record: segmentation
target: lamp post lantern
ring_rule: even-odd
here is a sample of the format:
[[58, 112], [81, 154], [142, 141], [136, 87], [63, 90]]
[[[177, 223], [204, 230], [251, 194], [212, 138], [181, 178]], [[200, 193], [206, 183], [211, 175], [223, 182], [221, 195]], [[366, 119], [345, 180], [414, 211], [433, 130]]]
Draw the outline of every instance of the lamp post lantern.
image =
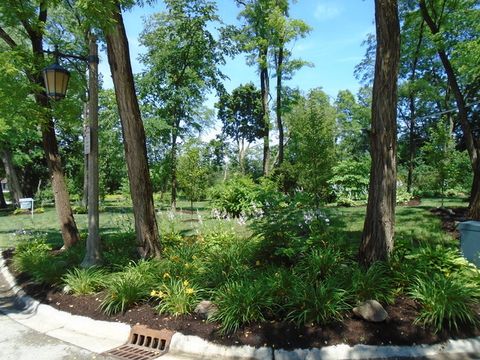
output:
[[55, 56], [55, 63], [49, 67], [45, 68], [43, 72], [47, 95], [54, 100], [60, 100], [64, 98], [66, 93], [69, 77], [69, 72], [58, 64], [58, 56], [79, 59], [87, 62], [89, 70], [88, 113], [88, 125], [84, 141], [88, 140], [89, 146], [85, 146], [85, 153], [88, 157], [88, 168], [84, 170], [88, 173], [88, 184], [87, 188], [88, 196], [88, 234], [85, 257], [81, 265], [87, 267], [97, 265], [101, 262], [100, 251], [99, 226], [99, 177], [98, 154], [98, 48], [95, 36], [90, 33], [88, 38], [89, 42], [89, 57], [84, 57], [67, 54], [60, 54], [56, 48], [53, 53]]
[[64, 98], [66, 94], [68, 84], [70, 75], [69, 71], [60, 66], [56, 57], [55, 63], [47, 67], [43, 70], [43, 74], [47, 95], [51, 98], [55, 100], [60, 100]]

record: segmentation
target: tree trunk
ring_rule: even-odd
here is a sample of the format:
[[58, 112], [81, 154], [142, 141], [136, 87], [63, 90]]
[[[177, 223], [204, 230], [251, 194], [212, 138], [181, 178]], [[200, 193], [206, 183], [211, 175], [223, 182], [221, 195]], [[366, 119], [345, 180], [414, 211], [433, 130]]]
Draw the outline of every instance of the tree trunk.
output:
[[[84, 154], [84, 180], [83, 185], [82, 206], [85, 208], [89, 207], [88, 206], [88, 159], [89, 155], [88, 154]], [[87, 137], [86, 132], [88, 128], [88, 103], [84, 103], [84, 110], [83, 114], [84, 120], [84, 139]]]
[[4, 209], [8, 207], [7, 205], [1, 184], [0, 185], [0, 208]]
[[119, 4], [112, 15], [114, 24], [111, 30], [106, 32], [107, 54], [112, 75], [122, 128], [124, 146], [135, 222], [136, 235], [139, 253], [143, 258], [150, 257], [159, 257], [161, 252], [150, 177], [149, 172], [146, 150], [145, 134], [135, 90], [127, 38]]
[[177, 175], [177, 142], [176, 127], [173, 129], [171, 149], [171, 207], [174, 212], [176, 209], [177, 201], [177, 188], [178, 184]]
[[407, 192], [411, 194], [412, 193], [413, 173], [414, 169], [415, 153], [415, 107], [414, 97], [412, 93], [409, 100], [410, 102], [410, 117], [409, 140], [409, 160], [408, 165], [407, 188]]
[[[469, 216], [478, 219], [480, 212], [480, 185], [478, 185], [479, 175], [477, 175], [480, 161], [480, 146], [479, 141], [475, 139], [474, 134], [468, 120], [468, 114], [465, 99], [458, 83], [456, 74], [445, 50], [438, 47], [437, 51], [448, 78], [448, 83], [454, 95], [458, 110], [458, 119], [460, 123], [468, 152], [469, 153], [472, 170], [474, 177], [474, 181], [472, 185], [472, 189], [469, 206]], [[429, 13], [424, 0], [420, 0], [420, 7], [423, 18], [429, 27], [433, 35], [439, 34], [440, 30], [439, 25], [435, 23]], [[474, 182], [476, 178], [477, 183]]]
[[477, 160], [476, 169], [475, 167], [473, 181], [471, 190], [471, 194], [469, 206], [469, 216], [474, 220], [480, 221], [480, 160]]
[[23, 196], [17, 174], [13, 164], [12, 155], [10, 150], [3, 149], [1, 152], [2, 161], [5, 169], [6, 176], [13, 201], [17, 207], [19, 205], [19, 199], [23, 197]]
[[98, 132], [98, 47], [96, 41], [96, 37], [90, 33], [89, 40], [89, 90], [88, 105], [89, 127], [90, 147], [88, 155], [88, 197], [88, 236], [86, 244], [86, 253], [81, 265], [86, 268], [101, 264], [99, 225], [99, 167], [98, 163], [99, 157]]
[[397, 83], [400, 52], [400, 36], [397, 0], [375, 0], [375, 11], [377, 44], [372, 106], [371, 151], [372, 161], [367, 210], [359, 253], [359, 260], [364, 265], [369, 266], [376, 261], [388, 259], [393, 247], [396, 195], [396, 123]]
[[74, 218], [66, 185], [55, 135], [54, 125], [52, 119], [48, 118], [47, 123], [42, 126], [42, 139], [50, 175], [52, 187], [54, 193], [55, 205], [58, 218], [60, 222], [62, 236], [64, 244], [64, 248], [68, 249], [79, 241], [79, 233]]
[[[412, 189], [413, 177], [415, 154], [416, 150], [415, 141], [415, 129], [416, 111], [415, 100], [416, 90], [410, 90], [409, 98], [410, 118], [409, 141], [409, 160], [408, 167], [407, 188], [407, 192], [412, 193]], [[413, 85], [416, 79], [416, 73], [419, 56], [421, 45], [423, 41], [424, 25], [424, 21], [422, 21], [419, 31], [419, 36], [414, 57], [411, 69], [410, 83]]]
[[277, 80], [276, 99], [276, 112], [277, 124], [279, 135], [277, 165], [279, 168], [282, 164], [284, 159], [284, 131], [282, 117], [282, 82], [283, 70], [284, 50], [283, 45], [279, 47], [278, 54], [276, 76]]
[[[263, 132], [264, 132], [263, 137], [264, 142], [263, 147], [263, 175], [267, 177], [269, 173], [270, 159], [269, 134], [270, 127], [269, 112], [269, 81], [268, 68], [266, 64], [261, 66], [260, 75], [261, 90], [262, 102], [263, 124], [264, 125]], [[265, 64], [267, 60], [267, 49], [262, 49], [260, 55], [261, 59], [264, 59]]]
[[[79, 233], [74, 219], [69, 196], [65, 180], [55, 132], [53, 120], [50, 115], [46, 115], [44, 121], [41, 125], [42, 139], [46, 159], [49, 170], [54, 197], [56, 210], [59, 221], [64, 244], [63, 248], [67, 249], [71, 247], [79, 241]], [[31, 28], [24, 22], [24, 26], [30, 38], [32, 44], [32, 48], [36, 61], [43, 59], [43, 37], [41, 28]], [[37, 104], [46, 109], [51, 108], [45, 91], [35, 93], [35, 99]], [[29, 78], [40, 88], [44, 88], [42, 74], [39, 72]], [[47, 13], [44, 2], [41, 2], [39, 16], [41, 22], [46, 23]], [[40, 63], [36, 65], [40, 68]]]

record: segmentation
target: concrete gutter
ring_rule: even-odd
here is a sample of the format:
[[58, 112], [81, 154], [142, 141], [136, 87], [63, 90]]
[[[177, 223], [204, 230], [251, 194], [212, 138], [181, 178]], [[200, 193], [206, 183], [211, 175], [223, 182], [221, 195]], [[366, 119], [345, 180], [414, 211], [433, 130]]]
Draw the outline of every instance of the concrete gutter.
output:
[[[196, 336], [187, 336], [180, 333], [175, 333], [172, 338], [169, 353], [158, 358], [166, 360], [201, 359], [271, 360], [327, 360], [350, 359], [354, 360], [367, 359], [407, 359], [411, 358], [436, 359], [480, 359], [480, 337], [461, 340], [450, 340], [444, 343], [433, 345], [399, 346], [381, 346], [359, 345], [351, 346], [344, 344], [324, 347], [319, 349], [300, 349], [289, 351], [267, 347], [256, 348], [248, 346], [236, 346], [230, 347], [214, 344]], [[40, 303], [26, 294], [16, 283], [14, 278], [8, 269], [3, 258], [0, 258], [0, 274], [3, 276], [15, 297], [16, 309], [0, 305], [0, 311], [12, 319], [34, 330], [96, 353], [101, 353], [122, 345], [127, 342], [131, 327], [128, 324], [94, 320], [86, 317], [71, 314]]]

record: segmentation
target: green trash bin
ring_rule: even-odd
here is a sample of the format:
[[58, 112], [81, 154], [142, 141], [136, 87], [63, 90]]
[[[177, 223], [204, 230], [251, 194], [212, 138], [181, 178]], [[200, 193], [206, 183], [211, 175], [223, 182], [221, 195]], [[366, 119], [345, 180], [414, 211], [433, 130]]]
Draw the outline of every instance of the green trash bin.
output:
[[480, 221], [467, 221], [459, 223], [458, 228], [460, 232], [461, 242], [461, 250], [464, 257], [469, 261], [474, 264], [478, 267], [480, 267]]

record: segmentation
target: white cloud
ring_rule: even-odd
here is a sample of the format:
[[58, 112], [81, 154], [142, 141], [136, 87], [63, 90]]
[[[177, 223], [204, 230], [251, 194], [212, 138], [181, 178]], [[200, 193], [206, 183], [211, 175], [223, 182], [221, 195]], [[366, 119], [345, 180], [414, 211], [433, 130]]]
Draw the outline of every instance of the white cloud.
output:
[[320, 2], [316, 7], [314, 14], [315, 18], [320, 21], [329, 20], [335, 18], [341, 14], [343, 10], [343, 8], [338, 3], [332, 2]]

